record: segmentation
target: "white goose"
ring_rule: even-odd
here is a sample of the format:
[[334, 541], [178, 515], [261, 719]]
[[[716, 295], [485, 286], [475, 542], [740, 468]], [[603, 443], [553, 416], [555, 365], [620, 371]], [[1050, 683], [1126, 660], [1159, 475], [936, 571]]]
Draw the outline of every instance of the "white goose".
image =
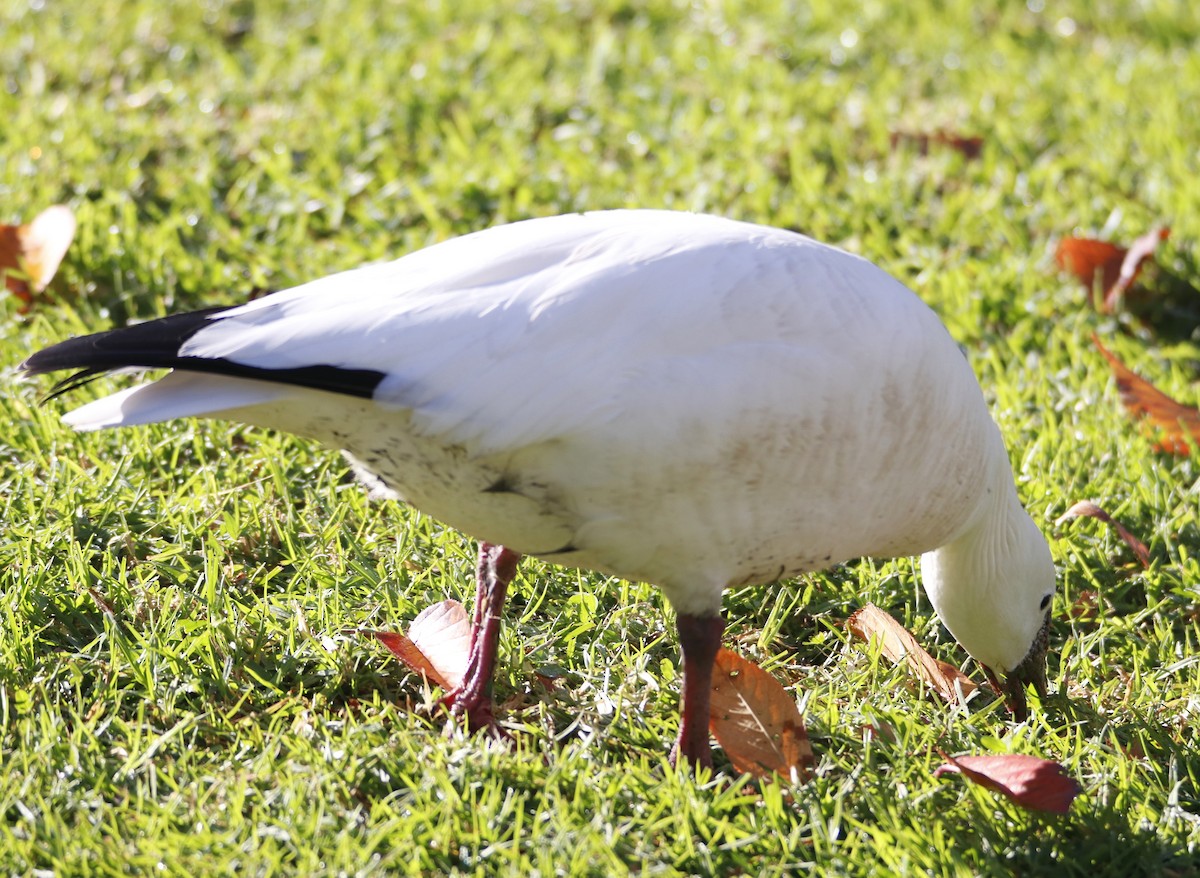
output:
[[939, 616], [1021, 718], [1026, 715], [1025, 683], [1044, 693], [1048, 622], [1056, 575], [1046, 542], [1017, 499], [1005, 447], [964, 357], [934, 314], [900, 283], [863, 259], [790, 232], [708, 216], [662, 211], [611, 211], [529, 220], [449, 240], [392, 262], [335, 275], [240, 306], [189, 313], [66, 341], [31, 356], [22, 367], [32, 373], [82, 369], [55, 387], [60, 394], [110, 369], [169, 367], [166, 377], [83, 406], [65, 419], [82, 431], [189, 416], [221, 417], [308, 436], [343, 450], [364, 479], [481, 541], [473, 643], [467, 680], [445, 702], [474, 728], [492, 726], [491, 681], [504, 594], [521, 554], [658, 584], [676, 608], [684, 669], [682, 718], [676, 752], [695, 763], [712, 764], [707, 732], [709, 680], [724, 625], [719, 613], [725, 587], [767, 583], [864, 555], [922, 554], [923, 584]]

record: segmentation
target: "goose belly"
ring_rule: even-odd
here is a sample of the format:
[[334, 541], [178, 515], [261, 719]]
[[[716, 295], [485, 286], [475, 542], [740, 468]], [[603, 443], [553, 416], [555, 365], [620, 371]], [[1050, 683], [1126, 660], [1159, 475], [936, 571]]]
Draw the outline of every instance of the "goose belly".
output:
[[344, 451], [364, 480], [471, 536], [551, 561], [661, 585], [679, 611], [715, 612], [724, 587], [779, 579], [864, 555], [884, 557], [919, 554], [946, 543], [959, 531], [979, 503], [987, 429], [995, 431], [966, 363], [960, 393], [942, 383], [904, 381], [889, 375], [846, 396], [813, 394], [800, 387], [757, 396], [742, 389], [705, 389], [711, 405], [656, 406], [654, 392], [640, 405], [635, 397], [616, 417], [524, 447], [481, 455], [443, 436], [423, 435], [409, 411], [357, 398], [314, 392], [226, 413], [227, 417], [307, 436]]

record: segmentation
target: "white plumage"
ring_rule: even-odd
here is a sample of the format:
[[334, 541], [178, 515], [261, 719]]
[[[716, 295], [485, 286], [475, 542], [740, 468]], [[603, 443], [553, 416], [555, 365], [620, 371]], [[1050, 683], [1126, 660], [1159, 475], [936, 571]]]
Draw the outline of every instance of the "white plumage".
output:
[[[546, 218], [502, 226], [442, 243], [393, 262], [338, 274], [240, 306], [205, 315], [144, 358], [146, 324], [117, 366], [175, 365], [164, 379], [92, 403], [66, 416], [80, 430], [136, 424], [189, 415], [224, 417], [305, 435], [346, 451], [365, 477], [489, 545], [660, 585], [682, 617], [712, 618], [728, 586], [772, 581], [862, 555], [922, 555], [925, 588], [946, 625], [990, 673], [1020, 671], [1005, 690], [1022, 713], [1024, 681], [1038, 682], [1055, 573], [1046, 543], [1018, 501], [1004, 445], [966, 360], [935, 315], [902, 285], [867, 261], [793, 233], [706, 216], [660, 211], [615, 211]], [[106, 335], [102, 361], [75, 339], [30, 358], [28, 370], [112, 368], [123, 330]], [[313, 366], [346, 377], [353, 393], [292, 383]], [[704, 762], [703, 755], [681, 739], [684, 754]]]

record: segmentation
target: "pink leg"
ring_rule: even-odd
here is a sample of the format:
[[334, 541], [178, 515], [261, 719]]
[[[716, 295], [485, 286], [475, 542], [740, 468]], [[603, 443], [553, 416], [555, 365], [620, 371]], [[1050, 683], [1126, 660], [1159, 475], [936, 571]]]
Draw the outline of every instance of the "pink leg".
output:
[[502, 611], [508, 586], [515, 574], [520, 554], [502, 547], [481, 542], [477, 572], [477, 585], [467, 671], [462, 684], [442, 698], [441, 702], [453, 715], [466, 717], [469, 730], [476, 731], [483, 729], [498, 733], [493, 711], [492, 694], [492, 680], [496, 658]]
[[681, 720], [679, 734], [672, 756], [672, 765], [681, 755], [693, 766], [712, 767], [712, 754], [709, 738], [709, 719], [712, 675], [716, 656], [721, 644], [721, 638], [726, 624], [719, 615], [706, 616], [678, 614], [677, 625], [683, 661], [683, 686]]

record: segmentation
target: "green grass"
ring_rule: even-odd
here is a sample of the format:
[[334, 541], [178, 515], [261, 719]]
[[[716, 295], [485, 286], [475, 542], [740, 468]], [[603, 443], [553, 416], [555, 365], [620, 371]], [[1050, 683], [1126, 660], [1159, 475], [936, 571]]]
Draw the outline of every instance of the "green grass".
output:
[[[0, 220], [26, 219], [57, 200], [75, 207], [81, 227], [48, 301], [22, 316], [10, 299], [0, 307], [0, 364], [4, 367], [0, 588], [0, 873], [49, 875], [474, 873], [711, 873], [1187, 875], [1200, 868], [1200, 597], [1200, 457], [1159, 456], [1123, 416], [1106, 367], [1087, 339], [1093, 331], [1167, 393], [1196, 404], [1200, 215], [1200, 15], [1192, 2], [979, 2], [831, 4], [608, 2], [308, 3], [0, 0]], [[943, 659], [968, 664], [916, 588], [913, 561], [861, 562], [775, 588], [744, 588], [728, 596], [729, 640], [784, 681], [802, 703], [818, 755], [817, 777], [804, 786], [742, 783], [727, 770], [699, 783], [665, 763], [677, 722], [677, 657], [667, 605], [654, 588], [527, 563], [514, 587], [497, 686], [520, 743], [512, 752], [442, 728], [417, 680], [354, 628], [400, 628], [430, 601], [471, 595], [472, 546], [411, 510], [367, 501], [335, 454], [288, 438], [219, 423], [183, 422], [95, 435], [72, 435], [12, 369], [30, 350], [75, 333], [190, 306], [241, 301], [255, 287], [281, 287], [505, 220], [617, 205], [687, 208], [796, 228], [864, 254], [905, 280], [936, 308], [968, 352], [1008, 440], [1023, 499], [1047, 532], [1061, 572], [1050, 665], [1055, 694], [1027, 725], [1011, 725], [995, 701], [952, 712], [845, 636], [840, 621], [867, 600], [889, 608]], [[1182, 310], [1155, 332], [1128, 318], [1098, 317], [1052, 263], [1054, 240], [1071, 229], [1129, 239], [1159, 221], [1173, 226], [1155, 285], [1180, 295]], [[958, 778], [933, 779], [936, 752], [1031, 752], [1062, 761], [1085, 789], [1068, 817], [1035, 817]], [[1109, 530], [1085, 520], [1055, 531], [1053, 519], [1081, 498], [1096, 499], [1149, 544], [1154, 564], [1142, 572]], [[981, 159], [889, 146], [889, 131], [944, 128], [985, 138]], [[1099, 593], [1100, 616], [1074, 620], [1066, 611], [1088, 590]], [[566, 669], [550, 692], [534, 672]], [[863, 730], [887, 723], [895, 739]]]

